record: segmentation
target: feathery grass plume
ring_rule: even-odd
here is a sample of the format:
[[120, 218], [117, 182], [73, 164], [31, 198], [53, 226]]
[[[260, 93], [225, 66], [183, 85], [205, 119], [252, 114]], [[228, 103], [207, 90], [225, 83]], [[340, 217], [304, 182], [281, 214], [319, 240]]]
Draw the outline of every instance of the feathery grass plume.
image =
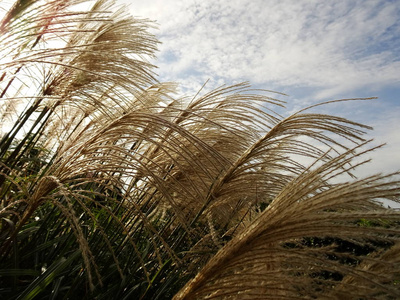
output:
[[[333, 158], [321, 165], [306, 170], [287, 184], [264, 211], [253, 221], [248, 223], [246, 228], [215, 255], [197, 275], [173, 299], [241, 299], [314, 298], [335, 299], [342, 297], [357, 299], [364, 297], [378, 299], [397, 298], [400, 294], [396, 285], [399, 278], [398, 244], [400, 235], [399, 212], [383, 208], [377, 201], [399, 197], [400, 192], [399, 181], [392, 178], [393, 175], [377, 175], [349, 182], [326, 184], [332, 179], [344, 172], [349, 161], [369, 150], [356, 154], [353, 149]], [[346, 244], [347, 248], [339, 245]]]
[[[57, 298], [112, 299], [171, 299], [191, 278], [195, 277], [176, 297], [196, 298], [221, 297], [240, 298], [246, 294], [301, 297], [321, 294], [321, 290], [332, 298], [347, 294], [348, 289], [361, 297], [367, 293], [395, 295], [396, 271], [384, 273], [387, 261], [397, 265], [398, 214], [372, 203], [373, 199], [398, 197], [398, 181], [386, 181], [384, 175], [351, 182], [332, 182], [338, 175], [351, 173], [356, 152], [365, 143], [364, 134], [369, 127], [339, 117], [314, 113], [306, 109], [285, 118], [273, 111], [284, 104], [274, 92], [252, 89], [248, 83], [224, 86], [190, 99], [177, 97], [175, 83], [158, 83], [148, 58], [153, 56], [158, 42], [147, 30], [150, 22], [126, 16], [123, 9], [117, 10], [111, 1], [16, 0], [0, 24], [0, 119], [9, 122], [0, 142], [0, 218], [0, 296], [9, 299]], [[307, 168], [306, 159], [318, 160], [313, 168]], [[249, 286], [236, 285], [238, 279]], [[293, 285], [284, 285], [290, 279]]]
[[[58, 176], [51, 164], [61, 156], [65, 156], [60, 139], [65, 143], [89, 123], [95, 124], [116, 118], [130, 110], [155, 104], [142, 99], [143, 90], [155, 82], [152, 66], [143, 57], [153, 55], [157, 42], [146, 30], [148, 23], [144, 20], [135, 19], [125, 16], [121, 10], [114, 13], [107, 11], [111, 7], [112, 1], [97, 1], [91, 8], [83, 1], [17, 1], [3, 20], [1, 28], [1, 73], [1, 98], [8, 103], [18, 101], [25, 103], [25, 108], [20, 107], [21, 115], [6, 116], [13, 121], [12, 129], [2, 137], [1, 146], [2, 155], [1, 176], [3, 202], [2, 215], [11, 226], [2, 226], [5, 240], [1, 247], [3, 261], [15, 255], [16, 240], [22, 229], [38, 217], [42, 206], [58, 208], [65, 217], [63, 222], [69, 223], [80, 247], [91, 289], [94, 288], [90, 269], [92, 264], [99, 273], [89, 246], [89, 239], [82, 230], [86, 225], [79, 215], [76, 205], [81, 206], [80, 211], [96, 219], [92, 211], [82, 201], [89, 201], [82, 190], [74, 191], [76, 181], [86, 173], [85, 166], [72, 172], [75, 178]], [[26, 177], [24, 159], [36, 150], [42, 152], [41, 145], [46, 145], [53, 156], [46, 159], [45, 164], [31, 176]], [[119, 179], [105, 178], [103, 182], [96, 179], [99, 170], [95, 169], [94, 176], [84, 181], [86, 190], [97, 185], [103, 190]], [[111, 245], [100, 224], [94, 226], [105, 239], [107, 246]], [[49, 137], [58, 132], [59, 138], [49, 143]], [[84, 11], [80, 11], [80, 4], [85, 4]], [[121, 232], [125, 228], [118, 222]], [[35, 159], [42, 154], [36, 152]], [[71, 185], [66, 178], [75, 183]], [[9, 115], [9, 108], [4, 110]]]

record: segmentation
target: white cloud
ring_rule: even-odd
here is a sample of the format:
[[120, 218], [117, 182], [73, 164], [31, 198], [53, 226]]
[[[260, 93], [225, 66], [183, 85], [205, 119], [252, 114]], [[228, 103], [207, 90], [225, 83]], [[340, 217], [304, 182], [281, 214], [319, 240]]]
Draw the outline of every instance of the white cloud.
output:
[[367, 87], [398, 84], [399, 80], [397, 74], [400, 64], [399, 45], [394, 49], [389, 49], [390, 40], [400, 34], [399, 25], [399, 14], [400, 10], [394, 1], [299, 1], [295, 0], [277, 1], [187, 0], [173, 1], [159, 0], [147, 2], [132, 0], [131, 10], [134, 14], [156, 19], [161, 28], [157, 33], [163, 43], [158, 63], [160, 75], [167, 80], [180, 80], [194, 74], [198, 74], [221, 79], [228, 83], [234, 81], [247, 80], [267, 88], [275, 88], [291, 86], [305, 86], [319, 88], [315, 98], [333, 97], [335, 94]]
[[[303, 88], [309, 95], [292, 95], [297, 98], [289, 98], [289, 110], [293, 111], [316, 102], [338, 98], [358, 96], [360, 91], [364, 94], [380, 95], [385, 88], [400, 87], [400, 7], [397, 1], [371, 0], [333, 1], [303, 0], [155, 0], [147, 1], [123, 0], [131, 3], [131, 12], [135, 15], [156, 20], [161, 27], [155, 32], [162, 43], [156, 64], [162, 81], [178, 81], [186, 92], [194, 94], [207, 79], [211, 79], [208, 89], [224, 83], [228, 84], [243, 81], [249, 81], [259, 87], [286, 92]], [[379, 110], [380, 115], [352, 107], [349, 113], [376, 128], [372, 135], [381, 142], [389, 141], [389, 145], [373, 153], [374, 162], [363, 168], [363, 174], [400, 169], [400, 136], [397, 131], [400, 114], [398, 107], [394, 109], [387, 108]], [[392, 100], [382, 106], [393, 105], [395, 95]]]
[[375, 128], [370, 136], [374, 138], [374, 145], [386, 144], [384, 147], [373, 152], [370, 155], [372, 162], [364, 167], [361, 171], [362, 174], [374, 174], [382, 171], [386, 173], [393, 172], [400, 172], [400, 135], [398, 130], [399, 126], [400, 107], [393, 107], [390, 111], [386, 111], [372, 120], [371, 125]]

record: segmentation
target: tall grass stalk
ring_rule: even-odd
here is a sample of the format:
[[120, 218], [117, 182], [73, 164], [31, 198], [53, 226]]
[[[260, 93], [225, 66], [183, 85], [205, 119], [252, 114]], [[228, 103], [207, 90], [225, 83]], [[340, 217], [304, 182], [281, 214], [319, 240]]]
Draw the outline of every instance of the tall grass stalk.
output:
[[149, 59], [155, 56], [158, 40], [146, 30], [152, 25], [148, 20], [132, 18], [110, 1], [56, 0], [17, 0], [13, 6], [4, 7], [7, 12], [0, 24], [0, 111], [2, 131], [0, 142], [0, 299], [187, 299], [368, 298], [394, 299], [400, 296], [399, 212], [382, 207], [379, 201], [386, 199], [398, 201], [400, 192], [397, 174], [353, 178], [353, 170], [365, 162], [361, 159], [372, 150], [365, 135], [370, 127], [336, 116], [319, 114], [313, 106], [286, 117], [276, 114], [273, 109], [284, 106], [279, 93], [251, 89], [248, 83], [226, 86], [186, 99], [176, 95], [176, 84], [159, 82]]

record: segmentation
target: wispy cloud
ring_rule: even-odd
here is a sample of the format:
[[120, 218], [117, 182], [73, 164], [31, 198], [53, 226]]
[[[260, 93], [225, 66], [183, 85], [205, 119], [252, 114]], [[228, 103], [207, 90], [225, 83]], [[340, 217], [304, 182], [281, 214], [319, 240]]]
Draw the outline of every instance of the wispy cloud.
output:
[[249, 81], [258, 87], [286, 92], [293, 96], [289, 99], [289, 111], [294, 111], [319, 101], [350, 97], [384, 95], [378, 104], [360, 104], [335, 106], [329, 113], [339, 114], [376, 127], [372, 135], [379, 142], [389, 142], [388, 146], [371, 154], [375, 162], [362, 169], [365, 175], [381, 170], [394, 171], [400, 168], [400, 136], [397, 130], [400, 118], [400, 108], [397, 96], [393, 93], [388, 96], [386, 90], [400, 91], [400, 6], [397, 0], [314, 1], [310, 0], [173, 0], [153, 0], [149, 1], [123, 0], [131, 5], [131, 12], [137, 16], [147, 17], [158, 22], [160, 27], [155, 32], [162, 43], [156, 64], [159, 68], [160, 81], [178, 81], [187, 93], [194, 94], [207, 79], [211, 79], [207, 88], [244, 81]]
[[133, 14], [147, 16], [156, 20], [161, 26], [157, 34], [163, 43], [159, 57], [160, 75], [168, 80], [209, 77], [229, 83], [248, 79], [253, 83], [275, 88], [295, 86], [314, 87], [316, 91], [314, 96], [319, 99], [333, 96], [351, 90], [367, 88], [379, 88], [383, 86], [399, 84], [400, 54], [400, 8], [395, 1], [272, 1], [193, 0], [177, 1], [133, 1], [131, 8]]

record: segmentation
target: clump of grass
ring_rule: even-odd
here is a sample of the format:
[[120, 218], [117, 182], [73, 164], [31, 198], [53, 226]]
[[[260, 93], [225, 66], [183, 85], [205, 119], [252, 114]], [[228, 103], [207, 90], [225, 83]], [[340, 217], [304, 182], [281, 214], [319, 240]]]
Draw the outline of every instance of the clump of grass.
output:
[[[398, 296], [399, 264], [398, 256], [399, 213], [382, 207], [376, 201], [382, 199], [399, 199], [399, 182], [393, 174], [351, 180], [352, 170], [361, 164], [355, 160], [371, 150], [364, 136], [369, 127], [340, 117], [315, 113], [313, 106], [285, 118], [273, 111], [284, 104], [276, 92], [253, 90], [248, 83], [225, 86], [187, 100], [176, 95], [174, 83], [159, 83], [148, 58], [154, 56], [158, 41], [146, 30], [151, 24], [146, 20], [135, 19], [116, 9], [111, 1], [18, 1], [9, 8], [0, 26], [0, 80], [1, 118], [10, 129], [3, 132], [0, 143], [0, 218], [0, 296], [10, 299], [55, 298], [116, 299], [179, 299], [313, 297], [338, 298], [349, 295], [354, 298]], [[344, 244], [351, 250], [342, 251], [335, 243]], [[312, 166], [306, 166], [304, 158], [315, 161]], [[345, 173], [350, 181], [337, 181]]]

